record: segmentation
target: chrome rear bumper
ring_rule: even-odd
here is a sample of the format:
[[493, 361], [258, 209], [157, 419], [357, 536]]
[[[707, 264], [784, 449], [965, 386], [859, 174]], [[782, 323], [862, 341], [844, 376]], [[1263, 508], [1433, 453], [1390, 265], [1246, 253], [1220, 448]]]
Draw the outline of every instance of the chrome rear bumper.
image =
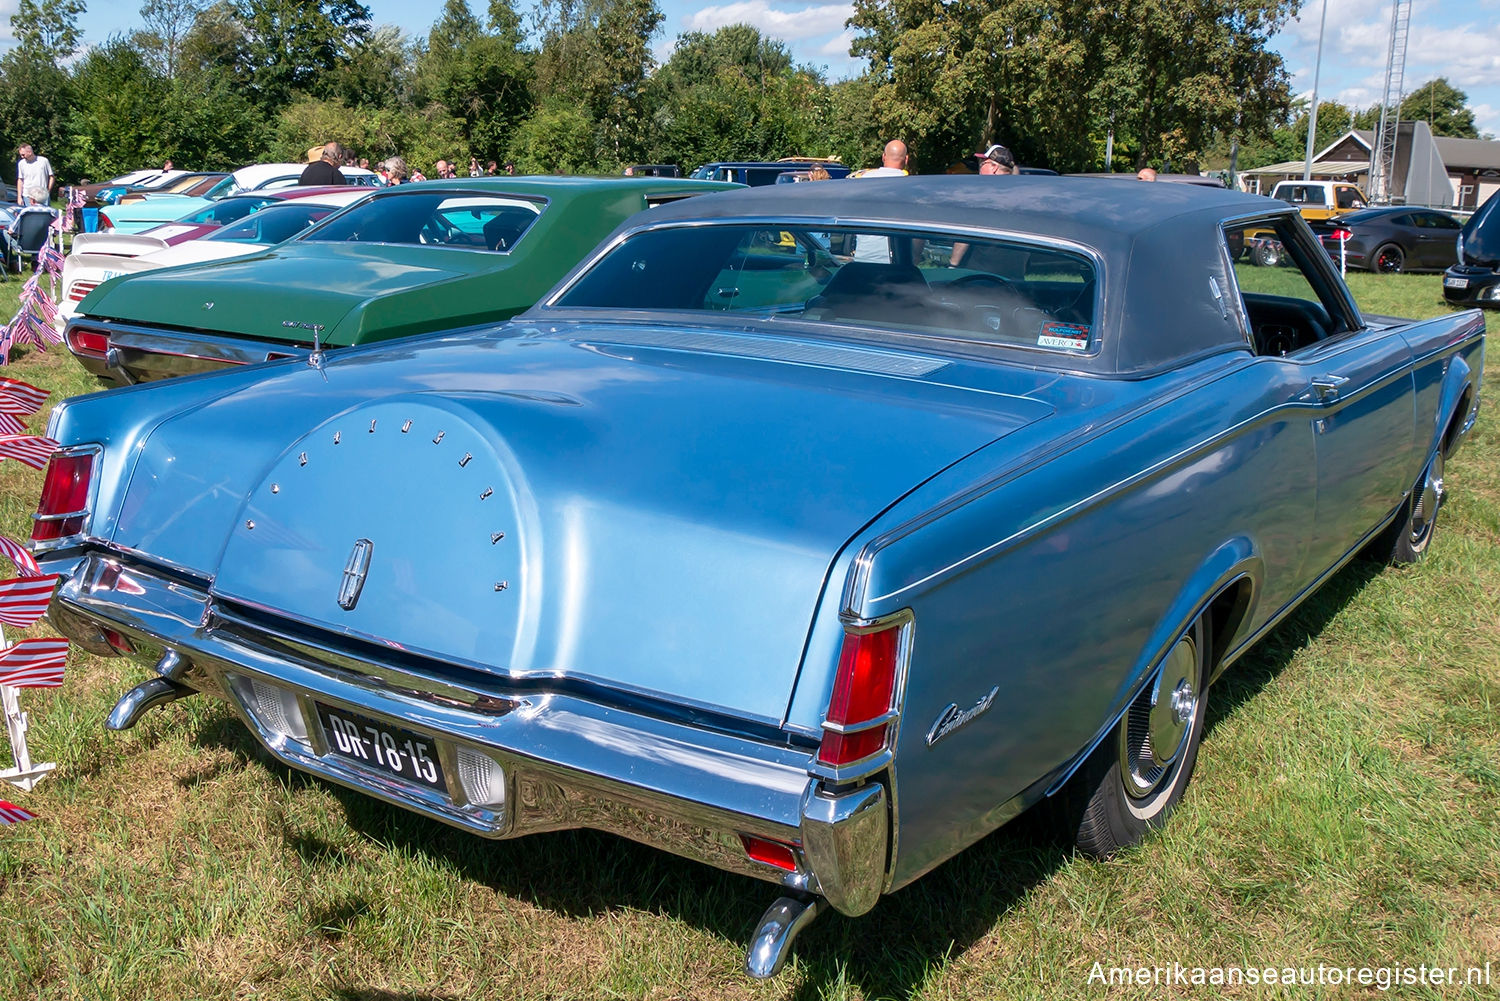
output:
[[[486, 837], [505, 838], [558, 829], [589, 828], [607, 831], [733, 872], [773, 882], [796, 892], [822, 894], [836, 910], [853, 915], [869, 910], [888, 885], [891, 823], [888, 794], [880, 781], [834, 792], [809, 772], [811, 750], [687, 724], [557, 691], [508, 689], [503, 677], [476, 681], [472, 673], [443, 675], [363, 660], [235, 618], [206, 592], [110, 554], [42, 560], [45, 571], [65, 575], [48, 613], [56, 628], [94, 653], [114, 654], [125, 640], [135, 660], [151, 666], [167, 654], [173, 682], [227, 700], [270, 752], [286, 764]], [[433, 739], [445, 774], [453, 776], [459, 751], [483, 753], [504, 769], [504, 805], [467, 802], [461, 784], [450, 779], [451, 793], [429, 788], [331, 753], [314, 705], [350, 711]], [[796, 867], [791, 871], [749, 858], [742, 837], [766, 839], [790, 846]], [[287, 712], [268, 712], [251, 692], [256, 682], [286, 695]]]
[[153, 381], [183, 375], [214, 371], [286, 357], [302, 357], [309, 353], [307, 349], [290, 342], [267, 341], [194, 332], [160, 330], [74, 315], [68, 324], [109, 333], [110, 357], [74, 352], [81, 364], [94, 375], [124, 383]]

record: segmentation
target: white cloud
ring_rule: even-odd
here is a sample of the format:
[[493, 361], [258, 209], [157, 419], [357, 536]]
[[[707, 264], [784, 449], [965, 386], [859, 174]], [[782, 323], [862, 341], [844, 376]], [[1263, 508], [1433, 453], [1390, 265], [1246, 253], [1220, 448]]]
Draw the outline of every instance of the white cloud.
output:
[[18, 10], [19, 0], [0, 0], [0, 47], [8, 47], [8, 43], [13, 42], [15, 38], [14, 31], [11, 24], [11, 18]]
[[1470, 106], [1474, 114], [1476, 127], [1481, 135], [1488, 134], [1492, 136], [1500, 136], [1500, 108], [1495, 107], [1488, 104], [1476, 104]]
[[789, 42], [794, 42], [824, 36], [844, 30], [845, 21], [853, 15], [853, 5], [848, 3], [822, 4], [791, 9], [773, 7], [768, 0], [738, 0], [729, 4], [706, 7], [686, 15], [682, 20], [684, 29], [691, 31], [712, 31], [731, 24], [743, 23], [753, 25], [769, 36]]
[[822, 45], [816, 50], [818, 55], [831, 59], [850, 59], [850, 47], [853, 41], [854, 33], [852, 29], [847, 29], [842, 32]]

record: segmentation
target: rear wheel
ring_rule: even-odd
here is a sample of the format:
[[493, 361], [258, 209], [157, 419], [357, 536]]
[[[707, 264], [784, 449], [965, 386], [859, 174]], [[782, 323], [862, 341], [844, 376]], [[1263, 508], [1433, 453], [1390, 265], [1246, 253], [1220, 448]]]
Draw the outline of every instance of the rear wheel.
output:
[[1142, 840], [1149, 832], [1160, 827], [1181, 798], [1195, 766], [1204, 725], [1208, 671], [1208, 629], [1200, 619], [1173, 646], [1158, 669], [1155, 679], [1140, 693], [1118, 723], [1113, 734], [1102, 743], [1078, 777], [1080, 794], [1086, 796], [1072, 833], [1079, 849], [1102, 858]]
[[1379, 536], [1369, 550], [1369, 556], [1398, 566], [1420, 562], [1425, 556], [1435, 532], [1437, 516], [1446, 492], [1444, 482], [1444, 458], [1440, 449], [1433, 456], [1420, 482], [1391, 527]]
[[1378, 248], [1371, 258], [1371, 270], [1378, 273], [1401, 273], [1404, 268], [1404, 254], [1400, 247], [1394, 244], [1385, 244]]

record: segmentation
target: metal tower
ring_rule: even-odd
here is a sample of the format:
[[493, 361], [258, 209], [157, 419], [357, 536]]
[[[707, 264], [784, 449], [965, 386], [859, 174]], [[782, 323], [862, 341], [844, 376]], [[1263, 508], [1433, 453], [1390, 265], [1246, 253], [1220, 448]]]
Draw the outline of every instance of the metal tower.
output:
[[1375, 203], [1389, 204], [1394, 196], [1394, 181], [1397, 138], [1403, 89], [1404, 66], [1411, 13], [1411, 0], [1393, 0], [1392, 19], [1381, 113], [1370, 165], [1370, 196]]

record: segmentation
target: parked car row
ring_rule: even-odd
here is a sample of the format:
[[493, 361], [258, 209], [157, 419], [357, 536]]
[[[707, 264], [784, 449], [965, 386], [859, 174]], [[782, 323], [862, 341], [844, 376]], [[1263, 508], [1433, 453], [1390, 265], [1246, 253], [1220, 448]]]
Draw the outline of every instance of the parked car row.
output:
[[[119, 700], [107, 725], [126, 730], [154, 707], [202, 693], [228, 702], [269, 755], [290, 766], [486, 838], [594, 827], [766, 882], [774, 895], [745, 954], [750, 975], [769, 977], [822, 909], [858, 916], [1026, 810], [1049, 801], [1081, 851], [1106, 856], [1166, 823], [1194, 773], [1216, 678], [1360, 552], [1403, 564], [1427, 553], [1446, 494], [1445, 467], [1475, 423], [1482, 387], [1484, 320], [1477, 310], [1417, 322], [1362, 315], [1322, 243], [1291, 204], [1209, 187], [1064, 178], [935, 176], [753, 187], [666, 178], [497, 178], [416, 183], [355, 200], [282, 244], [242, 257], [112, 278], [82, 299], [66, 340], [92, 371], [124, 383], [228, 369], [61, 402], [47, 430], [62, 446], [49, 465], [31, 543], [43, 572], [61, 575], [50, 622], [90, 653], [133, 659], [147, 676]], [[1283, 266], [1238, 268], [1232, 259], [1257, 240], [1275, 241]]]

